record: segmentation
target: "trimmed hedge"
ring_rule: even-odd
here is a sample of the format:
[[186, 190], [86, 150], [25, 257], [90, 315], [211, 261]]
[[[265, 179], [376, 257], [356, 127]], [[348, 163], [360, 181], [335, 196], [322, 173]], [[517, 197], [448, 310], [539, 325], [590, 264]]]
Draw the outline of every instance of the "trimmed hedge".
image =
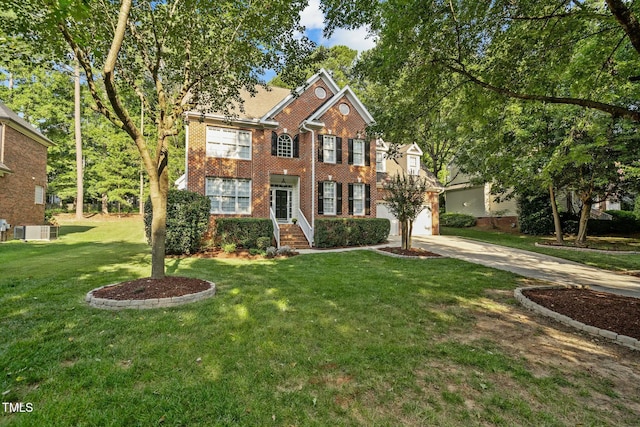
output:
[[593, 235], [626, 235], [638, 233], [640, 232], [640, 221], [636, 219], [634, 213], [630, 211], [618, 211], [608, 210], [607, 213], [613, 216], [613, 220], [600, 220], [590, 219], [588, 223], [588, 232]]
[[[184, 190], [169, 189], [167, 200], [167, 212], [165, 253], [173, 255], [192, 254], [197, 252], [201, 249], [203, 236], [208, 228], [210, 205], [209, 198], [201, 194]], [[152, 205], [150, 199], [146, 200], [144, 212], [144, 222], [147, 241], [151, 242]]]
[[314, 246], [321, 248], [351, 246], [369, 245], [385, 242], [388, 238], [390, 230], [390, 220], [381, 218], [334, 218], [330, 219], [315, 219], [315, 225]]
[[256, 248], [260, 249], [264, 247], [267, 240], [270, 242], [273, 235], [273, 225], [270, 219], [266, 218], [216, 218], [213, 235], [214, 244], [218, 246], [233, 243], [238, 247], [242, 247], [247, 249]]
[[470, 227], [474, 226], [476, 223], [476, 218], [471, 215], [459, 213], [445, 213], [440, 216], [440, 225], [447, 227], [453, 227], [457, 228]]

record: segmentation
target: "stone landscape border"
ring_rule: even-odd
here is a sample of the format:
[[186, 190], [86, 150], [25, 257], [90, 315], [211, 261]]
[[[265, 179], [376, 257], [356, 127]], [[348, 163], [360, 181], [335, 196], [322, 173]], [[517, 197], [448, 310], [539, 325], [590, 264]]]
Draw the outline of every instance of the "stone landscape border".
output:
[[[515, 298], [525, 307], [538, 313], [551, 318], [562, 323], [597, 336], [604, 337], [613, 340], [614, 342], [636, 350], [640, 350], [640, 341], [634, 338], [619, 334], [615, 332], [591, 326], [575, 320], [549, 309], [534, 302], [525, 296], [522, 292], [523, 290], [544, 289], [566, 289], [566, 286], [555, 286], [550, 286], [522, 287], [515, 289], [514, 294]], [[581, 286], [572, 286], [575, 288], [584, 288]]]
[[405, 255], [397, 254], [382, 250], [381, 248], [370, 248], [370, 250], [372, 250], [383, 255], [392, 257], [410, 259], [440, 259], [449, 258], [446, 256], [440, 255], [436, 256], [418, 255], [417, 256], [411, 255]]
[[550, 248], [554, 249], [574, 251], [585, 252], [601, 253], [608, 254], [625, 254], [623, 255], [632, 254], [640, 254], [640, 252], [636, 251], [629, 251], [607, 250], [582, 247], [566, 246], [547, 244], [541, 244], [537, 242], [535, 244], [536, 247], [545, 248]]
[[165, 308], [178, 306], [202, 300], [214, 296], [216, 291], [215, 283], [206, 281], [210, 287], [206, 290], [199, 292], [176, 297], [144, 299], [138, 300], [118, 300], [94, 297], [93, 293], [106, 287], [117, 285], [117, 284], [106, 285], [95, 289], [86, 294], [85, 300], [91, 307], [109, 310], [134, 309], [142, 309]]

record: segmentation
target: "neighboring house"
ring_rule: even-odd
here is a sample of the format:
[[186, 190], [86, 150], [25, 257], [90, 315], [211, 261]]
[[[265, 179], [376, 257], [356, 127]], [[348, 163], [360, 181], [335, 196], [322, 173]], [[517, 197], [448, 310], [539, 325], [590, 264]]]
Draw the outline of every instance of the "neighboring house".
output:
[[4, 219], [12, 228], [16, 225], [39, 225], [44, 224], [45, 212], [45, 199], [47, 180], [47, 148], [54, 144], [50, 140], [5, 105], [0, 102], [0, 220]]
[[394, 159], [387, 158], [387, 153], [389, 149], [389, 144], [379, 139], [376, 143], [376, 164], [378, 197], [377, 198], [377, 217], [391, 220], [391, 235], [401, 234], [398, 220], [390, 211], [384, 201], [384, 181], [397, 174], [419, 175], [427, 180], [429, 187], [425, 197], [424, 208], [413, 223], [412, 235], [416, 236], [433, 235], [439, 235], [439, 195], [444, 189], [435, 176], [430, 172], [422, 168], [421, 161], [423, 151], [415, 144], [401, 146], [398, 151], [399, 155]]
[[477, 218], [479, 225], [487, 225], [509, 227], [514, 227], [517, 223], [517, 205], [515, 197], [505, 201], [496, 202], [496, 195], [491, 194], [491, 183], [477, 184], [473, 183], [470, 176], [459, 171], [455, 164], [451, 164], [448, 168], [448, 174], [454, 179], [445, 187], [446, 213], [461, 213], [471, 215]]
[[373, 118], [348, 86], [340, 89], [325, 70], [321, 70], [295, 91], [280, 88], [258, 89], [254, 96], [245, 95], [244, 111], [237, 110], [232, 118], [219, 114], [203, 114], [199, 112], [186, 113], [186, 176], [180, 179], [182, 187], [208, 196], [211, 200], [211, 213], [213, 218], [226, 216], [271, 218], [275, 228], [275, 234], [279, 244], [289, 244], [284, 235], [305, 233], [305, 246], [312, 245], [315, 219], [321, 218], [356, 217], [368, 218], [376, 216], [376, 191], [375, 142], [366, 135], [366, 128], [373, 123]]

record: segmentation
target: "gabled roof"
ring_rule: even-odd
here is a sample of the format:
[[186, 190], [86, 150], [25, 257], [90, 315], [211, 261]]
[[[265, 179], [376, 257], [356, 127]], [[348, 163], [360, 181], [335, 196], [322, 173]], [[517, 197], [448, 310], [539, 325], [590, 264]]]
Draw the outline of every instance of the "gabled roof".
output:
[[296, 89], [293, 93], [289, 93], [289, 95], [283, 99], [262, 117], [262, 121], [268, 121], [284, 109], [309, 87], [321, 80], [325, 83], [330, 90], [335, 94], [339, 92], [339, 88], [328, 72], [323, 68], [316, 74], [311, 77], [301, 86]]
[[361, 116], [365, 121], [367, 125], [374, 123], [375, 121], [364, 105], [360, 101], [353, 91], [351, 90], [349, 86], [345, 86], [342, 90], [335, 95], [308, 118], [309, 121], [319, 121], [322, 115], [324, 115], [327, 111], [338, 103], [342, 99], [346, 97], [356, 109]]
[[414, 141], [414, 143], [409, 145], [409, 144], [401, 146], [399, 150], [399, 152], [406, 154], [413, 155], [422, 156], [423, 152], [418, 145]]
[[0, 102], [0, 122], [5, 123], [17, 131], [33, 139], [44, 146], [50, 146], [55, 144], [29, 123], [17, 115], [14, 111], [7, 107], [4, 103]]

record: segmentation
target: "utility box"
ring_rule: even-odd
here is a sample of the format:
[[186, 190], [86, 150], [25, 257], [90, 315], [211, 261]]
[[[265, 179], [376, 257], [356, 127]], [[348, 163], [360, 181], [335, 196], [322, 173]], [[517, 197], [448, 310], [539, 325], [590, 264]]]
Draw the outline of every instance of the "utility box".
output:
[[10, 228], [10, 224], [4, 219], [0, 219], [0, 241], [6, 241], [9, 228]]
[[55, 226], [45, 225], [25, 225], [21, 226], [14, 226], [14, 238], [23, 240], [27, 241], [34, 240], [44, 240], [48, 241], [57, 239], [58, 235], [59, 227]]

